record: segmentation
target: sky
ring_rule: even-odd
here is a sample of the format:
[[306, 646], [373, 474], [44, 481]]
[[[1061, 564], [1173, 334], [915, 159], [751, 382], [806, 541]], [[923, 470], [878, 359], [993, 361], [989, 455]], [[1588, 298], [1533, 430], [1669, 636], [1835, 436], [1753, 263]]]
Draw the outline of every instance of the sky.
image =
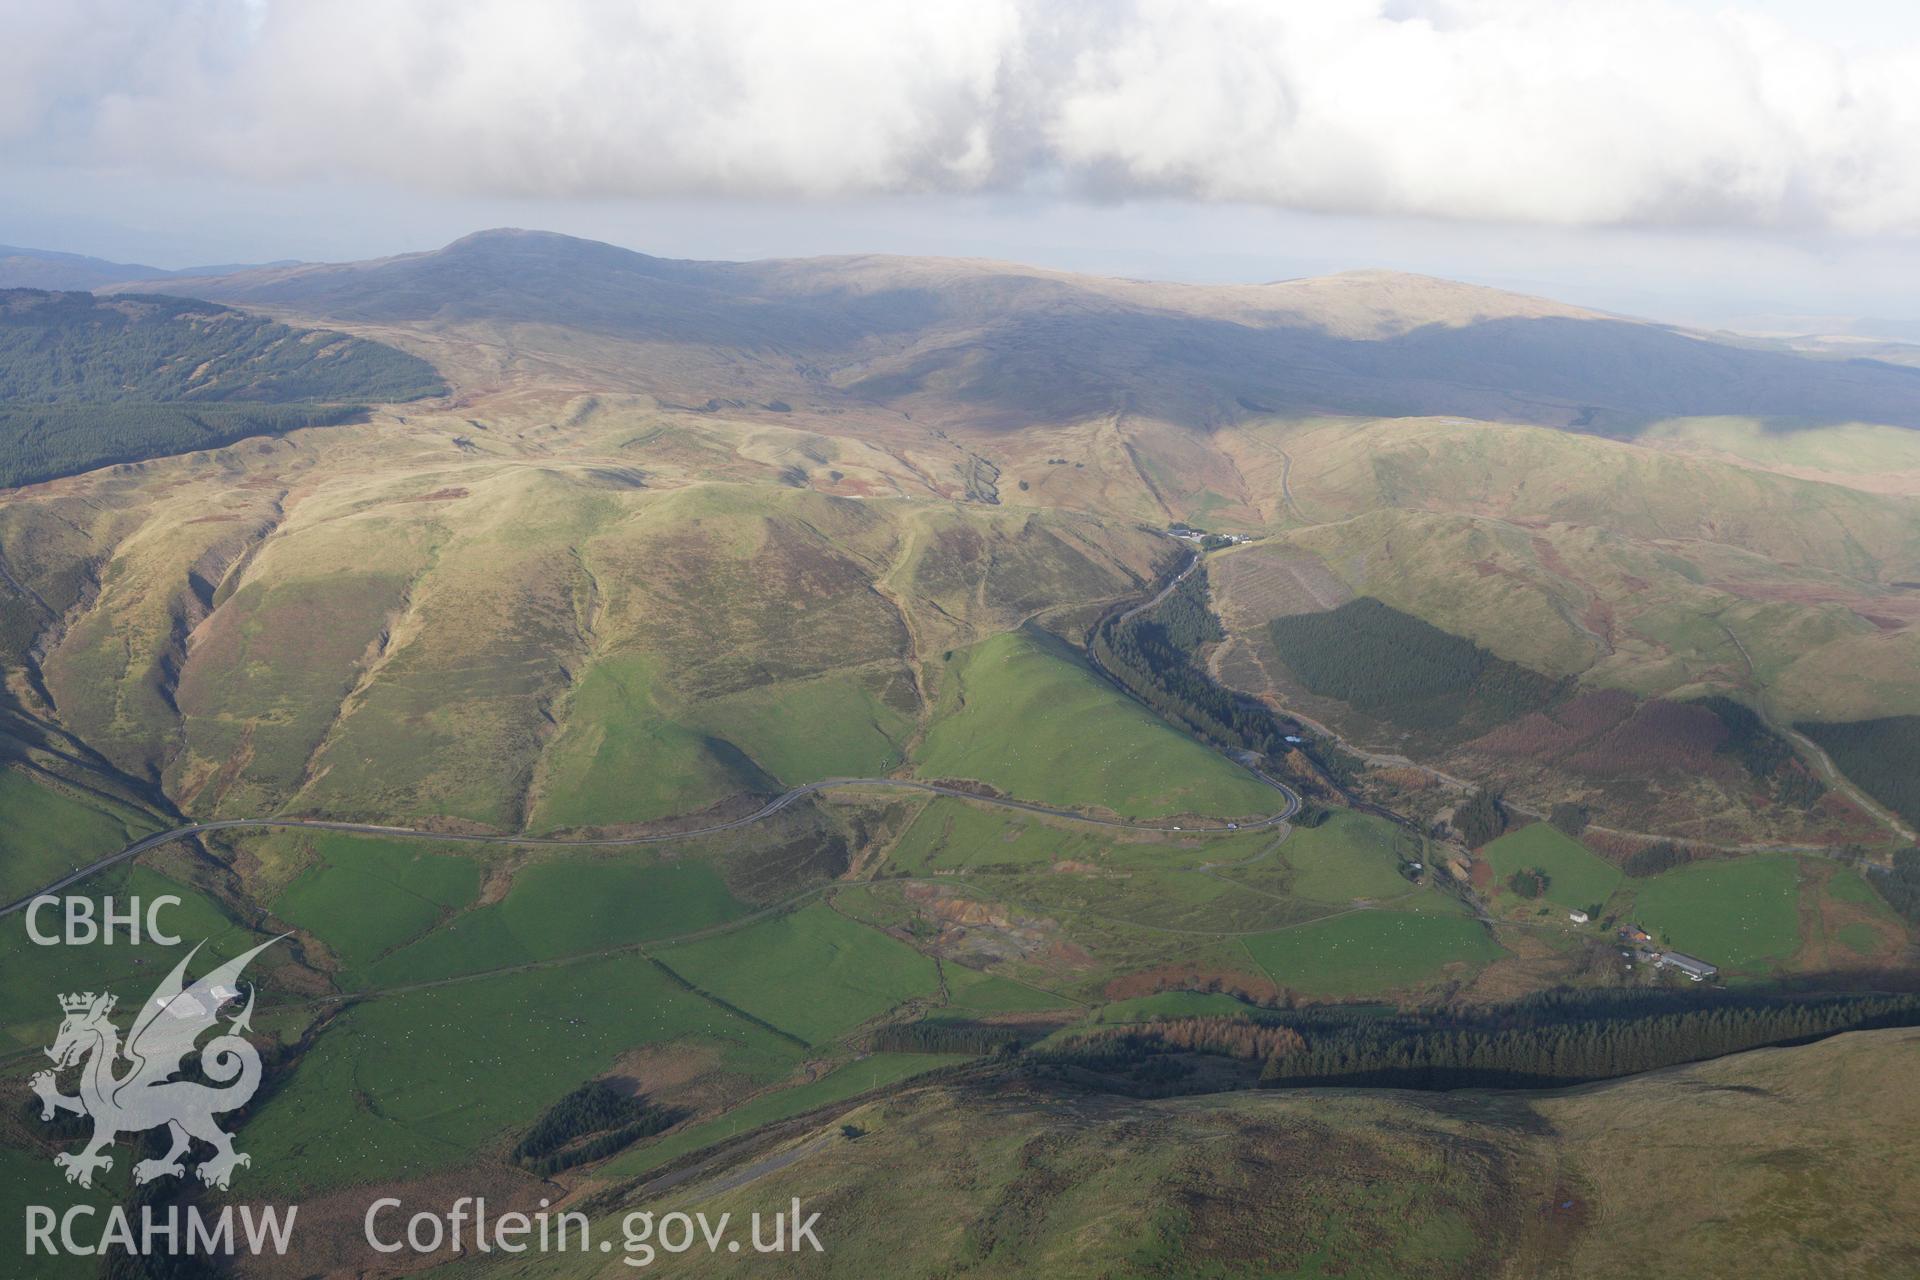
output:
[[432, 247], [482, 227], [515, 224], [590, 236], [665, 256], [731, 258], [883, 251], [993, 257], [1110, 274], [1204, 281], [1257, 281], [1364, 267], [1425, 271], [1678, 322], [1775, 331], [1859, 332], [1920, 338], [1920, 6], [1905, 0], [987, 0], [626, 0], [0, 0], [0, 242], [168, 266], [281, 259], [343, 260]]

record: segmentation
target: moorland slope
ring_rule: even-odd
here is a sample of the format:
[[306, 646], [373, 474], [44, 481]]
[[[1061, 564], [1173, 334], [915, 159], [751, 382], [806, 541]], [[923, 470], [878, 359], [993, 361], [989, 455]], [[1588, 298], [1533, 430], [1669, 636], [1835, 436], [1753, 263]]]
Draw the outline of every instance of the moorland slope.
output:
[[[1356, 1090], [1232, 1094], [1154, 1102], [1026, 1089], [927, 1086], [854, 1108], [741, 1153], [689, 1184], [627, 1203], [743, 1214], [799, 1196], [834, 1227], [833, 1246], [795, 1274], [1017, 1275], [1575, 1277], [1615, 1276], [1626, 1258], [1652, 1273], [1697, 1278], [1904, 1274], [1920, 1263], [1920, 1240], [1901, 1205], [1920, 1183], [1920, 1165], [1900, 1136], [1919, 1119], [1912, 1090], [1884, 1087], [1889, 1078], [1907, 1078], [1920, 1043], [1912, 1031], [1861, 1032], [1802, 1048], [1766, 1050], [1565, 1093], [1428, 1095]], [[480, 1269], [486, 1276], [615, 1275], [617, 1271], [508, 1263]], [[727, 1260], [692, 1254], [678, 1260], [691, 1274], [724, 1274]]]

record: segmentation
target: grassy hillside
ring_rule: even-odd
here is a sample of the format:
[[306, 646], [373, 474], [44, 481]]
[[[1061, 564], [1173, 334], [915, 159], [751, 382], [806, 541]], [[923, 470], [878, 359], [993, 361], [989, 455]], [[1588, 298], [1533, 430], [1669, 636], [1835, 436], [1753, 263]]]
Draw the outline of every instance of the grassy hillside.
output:
[[1842, 1274], [1898, 1273], [1920, 1258], [1920, 1243], [1887, 1191], [1910, 1185], [1917, 1173], [1910, 1153], [1893, 1149], [1889, 1132], [1909, 1125], [1912, 1097], [1880, 1087], [1919, 1046], [1912, 1031], [1853, 1034], [1800, 1049], [1765, 1050], [1662, 1075], [1544, 1099], [1536, 1106], [1545, 1119], [1567, 1131], [1600, 1212], [1572, 1274], [1602, 1275], [1610, 1256], [1661, 1256], [1678, 1272], [1695, 1276], [1801, 1275], [1831, 1266]]
[[[924, 718], [922, 669], [948, 645], [972, 642], [1036, 614], [1133, 592], [1157, 550], [1150, 534], [1092, 519], [850, 499], [777, 483], [777, 469], [734, 453], [738, 476], [705, 481], [583, 466], [525, 466], [479, 453], [455, 462], [430, 454], [417, 472], [302, 455], [289, 465], [323, 472], [286, 505], [274, 457], [255, 457], [262, 484], [237, 486], [217, 476], [136, 509], [50, 500], [0, 508], [0, 542], [27, 597], [16, 651], [45, 683], [63, 721], [130, 776], [159, 781], [186, 809], [248, 815], [282, 808], [354, 816], [442, 817], [543, 831], [632, 825], [830, 776], [875, 776], [897, 769]], [[53, 570], [71, 555], [95, 556], [65, 591]], [[383, 457], [384, 443], [357, 435], [358, 446]]]
[[1504, 953], [1500, 944], [1431, 882], [1411, 881], [1402, 869], [1411, 861], [1433, 857], [1422, 838], [1373, 815], [1339, 813], [1317, 826], [1215, 832], [1123, 832], [943, 797], [925, 804], [886, 847], [885, 861], [870, 865], [871, 882], [835, 896], [841, 912], [916, 941], [946, 961], [950, 987], [957, 966], [979, 969], [1076, 1001], [1130, 1000], [1162, 992], [1238, 992], [1255, 999], [1279, 999], [1284, 988], [1314, 998], [1394, 991], [1416, 998], [1468, 982]]
[[[1724, 461], [1522, 427], [1461, 422], [1319, 422], [1249, 426], [1228, 445], [1274, 520], [1301, 526], [1284, 541], [1319, 560], [1349, 592], [1368, 595], [1525, 666], [1555, 675], [1580, 674], [1647, 693], [1666, 693], [1696, 682], [1762, 686], [1784, 709], [1792, 700], [1852, 698], [1860, 683], [1835, 684], [1842, 651], [1898, 650], [1911, 602], [1903, 582], [1920, 580], [1920, 521], [1903, 499]], [[1283, 466], [1297, 512], [1276, 495]], [[1892, 672], [1881, 663], [1859, 673], [1862, 678]], [[1823, 648], [1833, 649], [1834, 662], [1816, 662]]]
[[729, 744], [680, 725], [661, 713], [649, 689], [651, 663], [637, 653], [595, 664], [571, 695], [567, 728], [553, 740], [545, 756], [544, 798], [531, 819], [535, 830], [594, 827], [697, 811], [739, 792], [773, 792], [778, 786]]
[[484, 870], [479, 861], [411, 843], [328, 834], [315, 839], [315, 859], [272, 902], [274, 914], [323, 942], [346, 968], [361, 969], [434, 928], [452, 913], [469, 908], [477, 898]]
[[[90, 887], [96, 893], [182, 896], [165, 922], [214, 956], [230, 955], [257, 938], [236, 919], [265, 917], [296, 936], [259, 964], [260, 998], [254, 1023], [266, 1046], [288, 1046], [279, 1075], [246, 1124], [246, 1148], [279, 1171], [254, 1185], [317, 1194], [367, 1181], [470, 1167], [510, 1144], [545, 1107], [579, 1083], [614, 1069], [651, 1070], [678, 1062], [695, 1084], [675, 1108], [704, 1120], [792, 1077], [804, 1053], [792, 1035], [650, 962], [642, 944], [727, 930], [747, 910], [728, 883], [759, 860], [796, 861], [806, 820], [794, 817], [731, 844], [682, 843], [662, 857], [651, 851], [512, 850], [302, 831], [245, 836], [241, 849], [215, 846], [226, 868], [210, 877], [206, 859], [180, 858], [178, 880], [137, 865], [115, 868]], [[770, 975], [815, 972], [821, 986], [799, 982], [789, 993], [797, 1025], [828, 1040], [908, 996], [935, 988], [933, 963], [822, 908], [791, 933], [777, 920], [739, 931], [718, 954], [731, 971], [737, 943], [763, 954], [767, 968], [749, 980], [714, 972], [711, 979], [759, 1009]], [[158, 978], [153, 947], [33, 947], [17, 914], [0, 922], [0, 950], [16, 978], [0, 1008], [0, 1041], [16, 1052], [46, 1043], [60, 1014], [51, 994], [81, 983], [138, 1000]], [[11, 1151], [38, 1134], [10, 1122], [0, 1128], [0, 1149]], [[444, 1106], [449, 1071], [472, 1082], [458, 1107]], [[789, 866], [788, 880], [816, 884], [829, 872]], [[123, 1195], [124, 1175], [107, 1189]]]
[[1165, 724], [1088, 669], [1057, 640], [1035, 631], [1002, 634], [942, 661], [936, 719], [914, 761], [920, 777], [979, 780], [1019, 798], [1053, 804], [1106, 809], [1132, 818], [1181, 815], [1263, 816], [1278, 807], [1280, 796], [1236, 766]]

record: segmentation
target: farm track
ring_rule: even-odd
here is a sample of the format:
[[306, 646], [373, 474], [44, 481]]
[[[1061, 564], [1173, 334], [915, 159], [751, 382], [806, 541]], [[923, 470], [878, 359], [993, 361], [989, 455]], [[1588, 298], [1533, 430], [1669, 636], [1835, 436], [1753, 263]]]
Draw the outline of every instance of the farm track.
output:
[[1282, 458], [1281, 489], [1284, 502], [1293, 516], [1304, 524], [1311, 525], [1313, 522], [1307, 518], [1297, 501], [1291, 488], [1291, 473], [1293, 466], [1293, 459], [1285, 449], [1275, 445], [1274, 449]]
[[1797, 745], [1801, 747], [1814, 762], [1826, 781], [1867, 813], [1896, 833], [1898, 837], [1910, 843], [1920, 839], [1895, 813], [1869, 796], [1843, 773], [1824, 748], [1796, 729], [1786, 728], [1781, 731]]
[[1241, 823], [1210, 826], [1192, 826], [1102, 818], [1067, 809], [913, 780], [892, 778], [829, 778], [790, 789], [751, 814], [724, 822], [676, 831], [628, 836], [560, 838], [502, 834], [451, 833], [410, 827], [331, 820], [280, 818], [227, 819], [183, 825], [145, 838], [0, 908], [0, 917], [19, 912], [36, 899], [53, 894], [100, 872], [172, 841], [226, 830], [300, 829], [431, 840], [437, 842], [514, 846], [619, 847], [668, 843], [741, 829], [775, 816], [806, 797], [832, 789], [848, 787], [895, 788], [960, 799], [1104, 828], [1145, 832], [1210, 834], [1259, 829], [1285, 823], [1299, 810], [1300, 798], [1291, 789], [1255, 769], [1249, 771], [1287, 798], [1279, 813]]

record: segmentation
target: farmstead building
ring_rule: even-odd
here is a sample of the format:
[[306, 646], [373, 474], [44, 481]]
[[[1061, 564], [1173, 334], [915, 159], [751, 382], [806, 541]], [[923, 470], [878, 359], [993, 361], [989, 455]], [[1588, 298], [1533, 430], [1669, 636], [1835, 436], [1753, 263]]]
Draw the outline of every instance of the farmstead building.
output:
[[1659, 963], [1677, 969], [1694, 981], [1700, 981], [1717, 974], [1717, 968], [1705, 961], [1676, 952], [1666, 952], [1661, 955]]

